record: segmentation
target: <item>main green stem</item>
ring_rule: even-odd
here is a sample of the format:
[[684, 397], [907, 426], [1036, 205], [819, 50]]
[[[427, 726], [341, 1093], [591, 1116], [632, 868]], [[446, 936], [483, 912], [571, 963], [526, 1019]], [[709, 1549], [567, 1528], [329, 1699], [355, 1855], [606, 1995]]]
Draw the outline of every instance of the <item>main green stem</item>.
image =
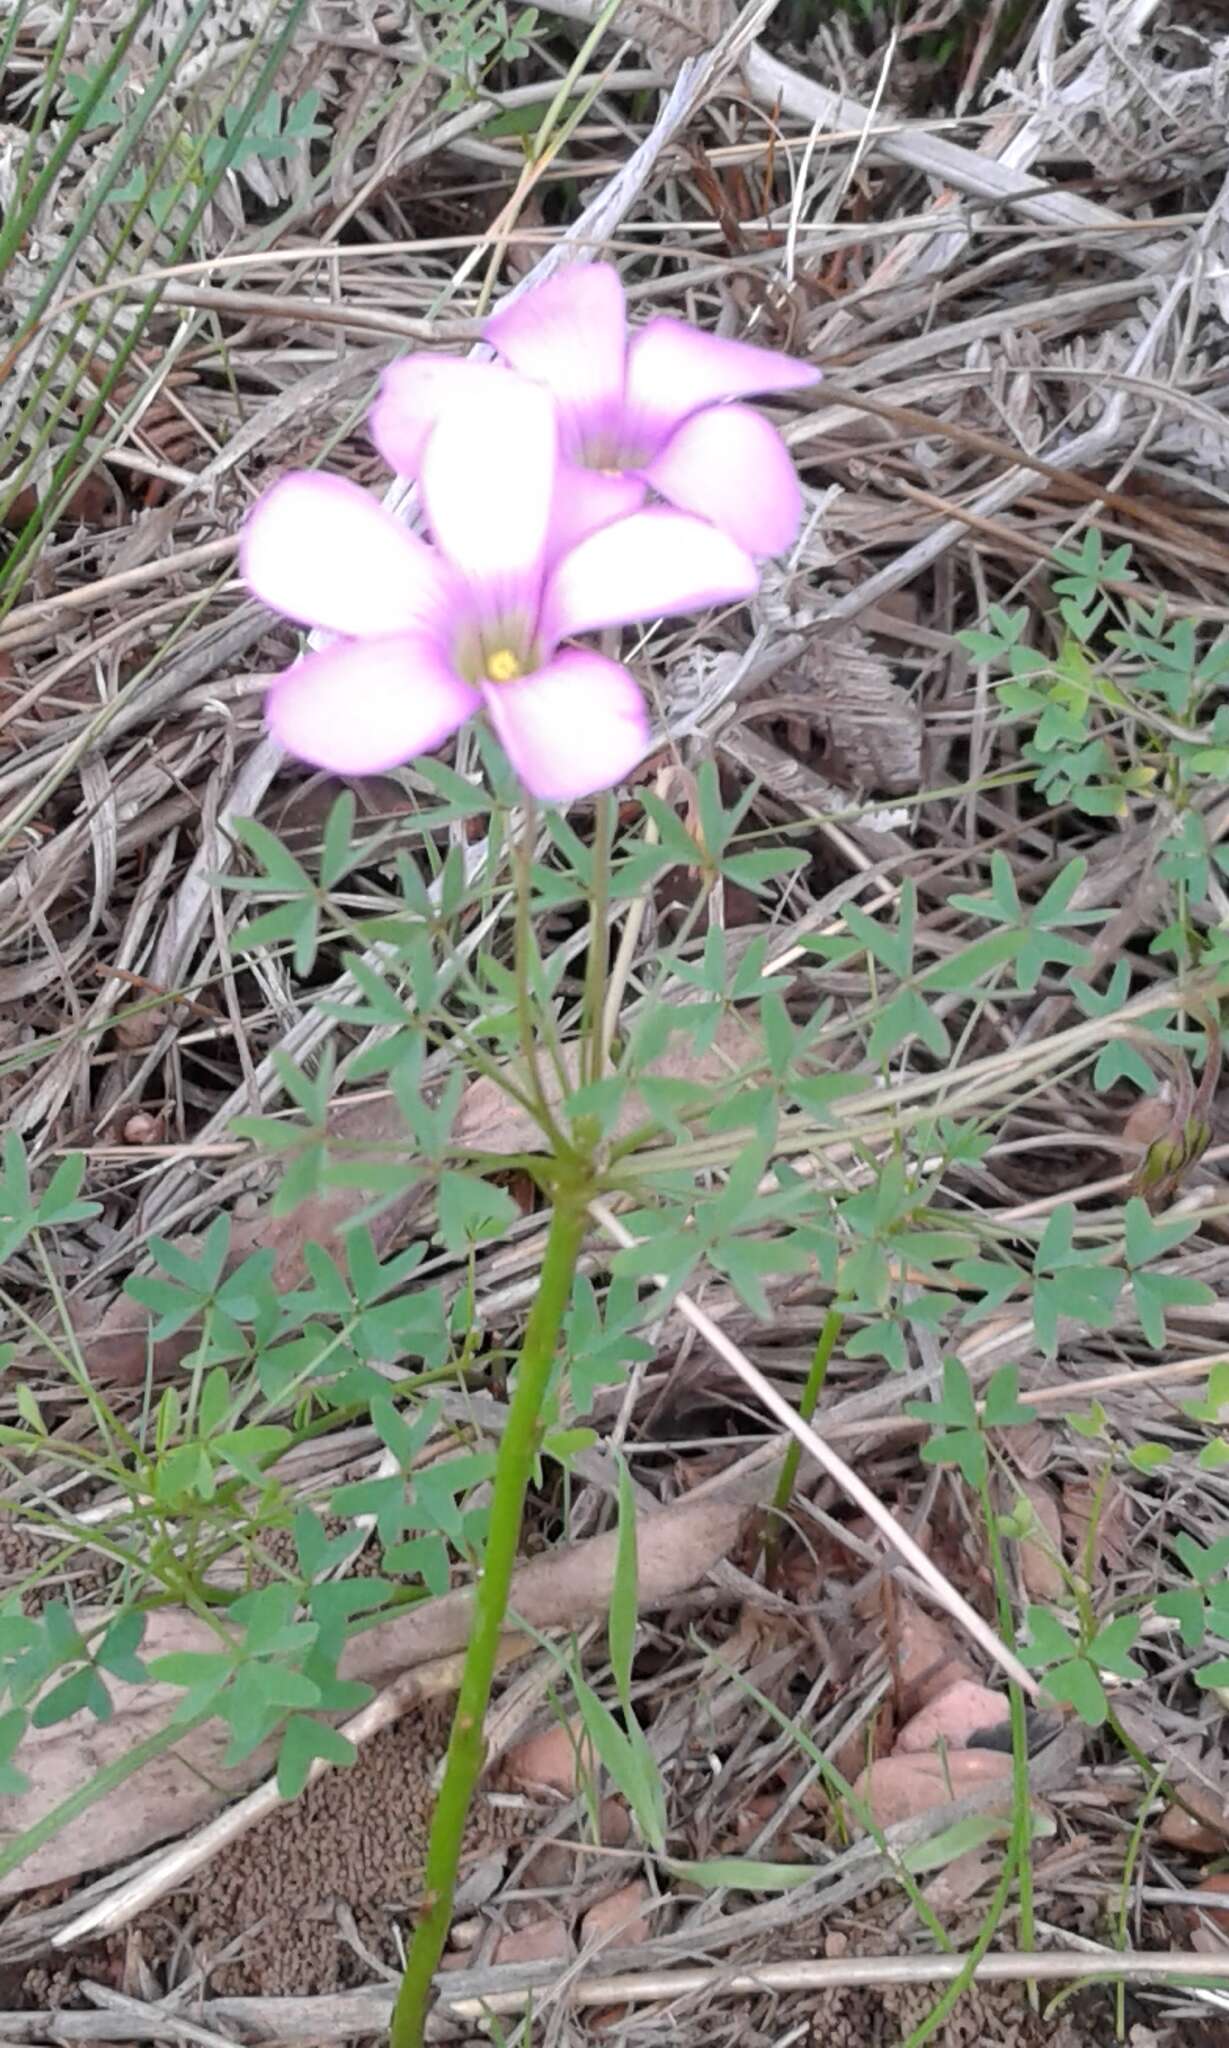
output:
[[[1009, 1684], [1013, 1792], [1011, 1849], [1016, 1857], [1019, 1899], [1019, 1947], [1028, 1954], [1036, 1948], [1032, 1846], [1032, 1807], [1029, 1778], [1029, 1740], [1026, 1702], [1018, 1684]], [[1005, 1641], [1011, 1642], [1015, 1624], [1010, 1589], [987, 1470], [980, 1484], [980, 1497], [989, 1550], [1000, 1628]], [[1037, 2006], [1037, 1985], [1031, 1981], [1028, 1988], [1029, 2002]]]
[[484, 1760], [483, 1728], [519, 1549], [525, 1495], [539, 1445], [539, 1421], [586, 1226], [584, 1189], [571, 1183], [557, 1190], [538, 1288], [528, 1320], [494, 1472], [489, 1533], [474, 1596], [473, 1622], [425, 1862], [423, 1908], [415, 1930], [392, 2019], [389, 2048], [423, 2048], [434, 1979], [450, 1926], [465, 1823]]
[[[844, 1321], [844, 1309], [835, 1305], [829, 1309], [819, 1335], [808, 1376], [799, 1405], [799, 1417], [809, 1423], [814, 1415], [824, 1388], [829, 1363]], [[774, 1527], [768, 1531], [767, 1544], [774, 1544], [776, 1523], [789, 1509], [800, 1463], [801, 1447], [797, 1439], [790, 1437], [773, 1501]]]

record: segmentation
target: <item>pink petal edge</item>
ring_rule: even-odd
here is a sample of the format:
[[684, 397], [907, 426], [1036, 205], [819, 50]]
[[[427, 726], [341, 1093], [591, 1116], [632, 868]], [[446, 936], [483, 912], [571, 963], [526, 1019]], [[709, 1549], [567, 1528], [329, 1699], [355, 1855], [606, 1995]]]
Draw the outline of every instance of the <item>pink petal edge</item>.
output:
[[548, 562], [555, 563], [591, 534], [641, 508], [648, 494], [645, 482], [626, 473], [608, 474], [561, 461], [558, 468], [552, 515], [546, 550]]
[[558, 563], [549, 581], [543, 602], [542, 631], [548, 644], [598, 628], [655, 619], [750, 596], [758, 586], [758, 570], [748, 554], [717, 527], [670, 508], [635, 512], [585, 539]]
[[417, 634], [341, 643], [306, 657], [276, 680], [265, 699], [270, 733], [291, 753], [315, 766], [343, 775], [375, 773], [398, 766], [443, 743], [482, 703], [477, 693], [453, 673], [436, 641]]
[[709, 520], [753, 556], [772, 557], [783, 554], [797, 537], [804, 505], [794, 463], [780, 435], [763, 416], [739, 404], [706, 408], [682, 423], [644, 474], [656, 490], [678, 508]]
[[470, 586], [480, 624], [504, 625], [519, 619], [528, 635], [536, 625], [557, 470], [557, 422], [552, 400], [544, 388], [504, 371], [496, 388], [485, 380], [464, 404], [447, 406], [427, 440], [422, 462], [421, 491], [434, 539], [442, 554]]
[[806, 388], [820, 381], [820, 370], [798, 358], [744, 342], [715, 336], [666, 315], [654, 317], [633, 335], [628, 351], [625, 430], [630, 443], [641, 443], [650, 456], [658, 452], [664, 438], [686, 418], [706, 406], [729, 399]]
[[549, 387], [560, 411], [564, 451], [577, 456], [590, 435], [616, 432], [623, 399], [626, 345], [626, 315], [623, 288], [616, 270], [609, 264], [573, 262], [555, 276], [500, 307], [484, 324], [484, 336], [517, 372]]
[[535, 673], [513, 684], [487, 686], [484, 693], [489, 717], [517, 775], [531, 794], [545, 802], [565, 802], [616, 786], [639, 764], [651, 746], [651, 729], [641, 690], [625, 667], [589, 650], [565, 649]]
[[382, 458], [396, 474], [414, 479], [418, 476], [427, 439], [445, 405], [468, 402], [476, 390], [495, 387], [507, 373], [499, 366], [489, 362], [419, 353], [396, 361], [385, 370], [368, 421], [371, 437]]
[[365, 491], [345, 478], [313, 472], [292, 472], [270, 488], [253, 506], [241, 531], [239, 569], [252, 592], [274, 610], [302, 624], [355, 636], [390, 634], [432, 623], [448, 607], [449, 578], [435, 555]]

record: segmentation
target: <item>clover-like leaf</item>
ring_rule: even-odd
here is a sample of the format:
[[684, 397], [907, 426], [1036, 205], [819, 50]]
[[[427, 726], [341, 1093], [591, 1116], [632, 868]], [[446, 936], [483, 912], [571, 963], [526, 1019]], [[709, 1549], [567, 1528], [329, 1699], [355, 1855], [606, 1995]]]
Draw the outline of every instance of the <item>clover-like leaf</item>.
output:
[[1085, 1659], [1076, 1658], [1049, 1671], [1043, 1682], [1043, 1689], [1056, 1701], [1072, 1706], [1086, 1724], [1093, 1728], [1102, 1726], [1108, 1714], [1108, 1703], [1103, 1686], [1093, 1667]]

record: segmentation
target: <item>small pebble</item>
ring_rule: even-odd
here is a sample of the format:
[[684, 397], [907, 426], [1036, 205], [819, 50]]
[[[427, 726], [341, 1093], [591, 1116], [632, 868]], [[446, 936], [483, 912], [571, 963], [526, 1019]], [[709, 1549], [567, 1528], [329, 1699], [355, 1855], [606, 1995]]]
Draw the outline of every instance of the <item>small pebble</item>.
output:
[[977, 1734], [1010, 1721], [1010, 1708], [1006, 1697], [968, 1679], [961, 1679], [949, 1685], [932, 1699], [902, 1727], [895, 1744], [896, 1754], [911, 1754], [935, 1749], [942, 1743], [950, 1749], [967, 1749]]

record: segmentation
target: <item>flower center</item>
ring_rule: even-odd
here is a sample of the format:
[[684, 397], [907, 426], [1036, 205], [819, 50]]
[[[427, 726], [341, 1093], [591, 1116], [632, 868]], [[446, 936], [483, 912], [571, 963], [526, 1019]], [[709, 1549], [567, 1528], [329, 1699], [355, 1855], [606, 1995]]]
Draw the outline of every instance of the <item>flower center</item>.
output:
[[487, 678], [493, 683], [499, 684], [507, 683], [521, 678], [525, 671], [520, 659], [509, 647], [503, 646], [495, 649], [484, 658]]
[[606, 432], [591, 434], [579, 447], [576, 458], [582, 466], [591, 471], [611, 477], [620, 477], [628, 465], [624, 451], [615, 433]]
[[621, 439], [613, 435], [593, 436], [577, 452], [580, 465], [592, 472], [616, 479], [646, 466], [652, 458], [652, 450], [643, 439], [639, 442], [626, 438]]
[[519, 605], [510, 604], [486, 616], [471, 614], [460, 621], [451, 652], [455, 672], [472, 686], [509, 685], [532, 675], [541, 662], [541, 653], [531, 623]]

